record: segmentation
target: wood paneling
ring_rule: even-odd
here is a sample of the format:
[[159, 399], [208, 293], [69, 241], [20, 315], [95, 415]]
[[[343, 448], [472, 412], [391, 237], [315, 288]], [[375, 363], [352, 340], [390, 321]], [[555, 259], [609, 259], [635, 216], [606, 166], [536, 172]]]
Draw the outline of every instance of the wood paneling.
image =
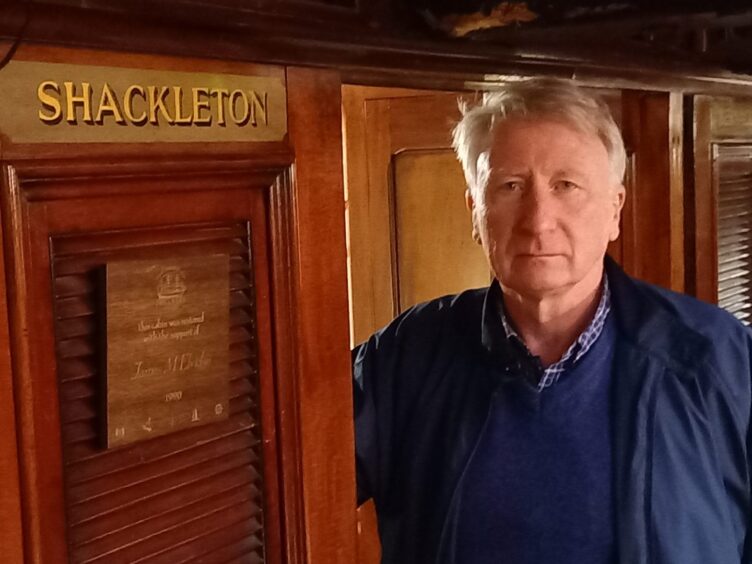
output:
[[340, 79], [337, 73], [290, 67], [287, 76], [289, 108], [288, 120], [291, 144], [295, 152], [295, 220], [297, 245], [293, 273], [295, 318], [297, 323], [296, 347], [289, 350], [298, 366], [300, 377], [298, 384], [307, 549], [307, 561], [311, 563], [350, 564], [355, 561], [355, 504], [351, 366], [348, 338], [347, 276], [342, 176]]
[[394, 157], [394, 200], [397, 284], [400, 311], [424, 301], [470, 288], [485, 286], [491, 281], [491, 274], [486, 257], [481, 247], [472, 238], [471, 217], [465, 206], [465, 179], [460, 166], [452, 149], [439, 150], [410, 150], [401, 152]]
[[625, 91], [623, 97], [622, 130], [630, 158], [628, 175], [627, 202], [624, 212], [622, 254], [624, 268], [632, 275], [680, 292], [684, 290], [684, 213], [682, 99], [678, 94]]
[[[394, 167], [396, 155], [411, 151], [450, 151], [452, 122], [459, 118], [458, 94], [412, 90], [346, 87], [344, 91], [345, 149], [349, 237], [350, 283], [352, 327], [351, 335], [352, 345], [361, 342], [377, 329], [387, 324], [400, 310], [398, 264], [396, 202]], [[461, 199], [455, 210], [460, 216], [469, 216]], [[428, 178], [434, 178], [431, 170], [422, 170]], [[460, 175], [460, 193], [464, 192], [464, 181]], [[431, 189], [435, 188], [431, 180], [425, 180]], [[438, 180], [446, 187], [447, 177]]]
[[[249, 243], [252, 239], [249, 223], [187, 226], [160, 230], [159, 245], [155, 249], [150, 231], [120, 232], [114, 239], [109, 233], [53, 237], [51, 243], [56, 333], [69, 551], [71, 562], [143, 561], [172, 563], [199, 557], [206, 562], [218, 562], [216, 549], [237, 542], [240, 550], [233, 557], [264, 562], [262, 430], [259, 409], [261, 404], [256, 319], [256, 295]], [[109, 261], [229, 253], [230, 257], [230, 419], [118, 449], [103, 450], [101, 348], [103, 282], [99, 270]], [[261, 237], [265, 231], [264, 216], [254, 218]]]
[[[16, 416], [10, 347], [8, 307], [14, 297], [6, 287], [5, 276], [0, 276], [0, 485], [0, 521], [3, 525], [0, 529], [0, 549], [4, 559], [11, 564], [23, 562], [23, 541], [21, 521], [21, 509], [16, 428]], [[13, 239], [6, 236], [2, 230], [3, 221], [0, 217], [0, 237], [10, 245]], [[0, 244], [0, 265], [5, 266], [4, 249]]]
[[692, 142], [687, 152], [692, 164], [690, 180], [691, 197], [688, 201], [690, 205], [686, 226], [688, 263], [691, 267], [687, 274], [687, 290], [699, 299], [712, 303], [717, 303], [717, 203], [714, 178], [711, 114], [712, 98], [697, 95], [692, 101], [691, 112], [687, 112], [687, 120], [691, 120]]
[[[147, 174], [110, 178], [104, 170], [85, 179], [74, 159], [6, 166], [10, 198], [5, 204], [27, 244], [14, 255], [17, 286], [23, 286], [29, 301], [17, 304], [32, 338], [16, 344], [29, 370], [17, 370], [15, 383], [22, 391], [21, 419], [32, 423], [23, 436], [24, 495], [28, 559], [32, 562], [54, 562], [69, 558], [71, 562], [128, 561], [181, 562], [200, 557], [208, 563], [235, 550], [234, 558], [255, 554], [257, 561], [280, 562], [279, 497], [277, 482], [275, 427], [277, 418], [273, 376], [266, 208], [268, 185], [249, 184], [252, 174], [215, 175], [212, 188], [201, 191], [190, 185], [208, 182], [198, 171], [218, 163], [191, 157], [173, 175], [173, 191]], [[120, 449], [101, 449], [101, 384], [98, 359], [101, 327], [97, 269], [108, 260], [203, 254], [220, 250], [231, 254], [231, 418], [226, 422], [197, 428]], [[266, 508], [266, 530], [262, 536], [261, 503]], [[254, 316], [253, 299], [258, 296], [261, 305]], [[57, 344], [49, 342], [56, 327]], [[251, 276], [251, 255], [256, 271]], [[132, 172], [145, 165], [135, 163]], [[128, 183], [139, 188], [128, 191]]]
[[[18, 395], [24, 486], [25, 561], [34, 562], [125, 560], [136, 561], [150, 553], [173, 563], [199, 557], [206, 561], [227, 561], [260, 550], [259, 521], [247, 518], [252, 505], [264, 499], [264, 546], [266, 562], [353, 562], [355, 528], [351, 406], [340, 139], [339, 81], [336, 74], [291, 70], [299, 93], [291, 94], [289, 143], [189, 145], [48, 145], [3, 147], [5, 179], [2, 219], [7, 225], [14, 333], [14, 386]], [[243, 290], [243, 260], [235, 260], [233, 304], [233, 417], [228, 422], [105, 453], [97, 450], [97, 362], [96, 283], [91, 272], [108, 257], [136, 257], [215, 247], [225, 240], [238, 259], [249, 243], [255, 274], [260, 387], [246, 377], [253, 368], [253, 317], [241, 302], [250, 299], [250, 286]], [[98, 59], [96, 53], [82, 52], [78, 61], [189, 70], [284, 74], [268, 67], [113, 56]], [[67, 57], [44, 49], [25, 49], [26, 57]], [[56, 318], [62, 366], [57, 371], [54, 359]], [[248, 413], [261, 406], [261, 438]], [[294, 163], [291, 145], [301, 156]]]
[[[288, 90], [289, 133], [283, 142], [243, 144], [3, 145], [2, 217], [7, 249], [14, 388], [17, 401], [26, 561], [37, 564], [70, 561], [137, 560], [151, 552], [171, 562], [200, 558], [225, 562], [257, 550], [261, 539], [247, 510], [263, 499], [265, 562], [354, 562], [355, 510], [354, 466], [341, 156], [340, 82], [337, 73], [290, 68]], [[233, 416], [230, 421], [157, 440], [103, 453], [95, 451], [97, 408], [96, 336], [97, 284], [91, 273], [108, 257], [163, 256], [216, 246], [221, 239], [231, 247], [238, 266], [233, 295]], [[287, 81], [288, 71], [276, 67], [26, 47], [16, 54], [21, 58], [202, 72], [259, 73]], [[242, 289], [242, 244], [253, 263], [256, 321], [240, 302], [251, 299], [249, 286]], [[259, 385], [242, 375], [253, 369], [253, 325], [258, 336]], [[247, 414], [260, 408], [260, 437]], [[9, 481], [7, 508], [20, 503]], [[11, 539], [21, 530], [10, 522], [2, 533]], [[115, 507], [130, 507], [128, 520]], [[194, 518], [213, 515], [211, 525]], [[223, 239], [218, 233], [229, 228], [232, 234]], [[56, 353], [65, 359], [58, 371]]]
[[[32, 246], [28, 232], [28, 211], [22, 199], [18, 176], [12, 167], [5, 165], [3, 169], [2, 209], [6, 240], [13, 243], [8, 250], [8, 264], [9, 294], [15, 298], [11, 304], [11, 354], [14, 358], [13, 377], [19, 433], [19, 456], [22, 489], [21, 494], [24, 534], [24, 559], [35, 564], [65, 560], [66, 552], [59, 418], [54, 367], [54, 341], [51, 337], [52, 320], [49, 276], [39, 278], [35, 284], [30, 284], [33, 270], [30, 259]], [[46, 248], [36, 248], [43, 256], [36, 258], [45, 264]]]
[[718, 305], [728, 310], [741, 320], [748, 324], [752, 321], [752, 144], [719, 144], [714, 146], [714, 192], [717, 197], [717, 293]]

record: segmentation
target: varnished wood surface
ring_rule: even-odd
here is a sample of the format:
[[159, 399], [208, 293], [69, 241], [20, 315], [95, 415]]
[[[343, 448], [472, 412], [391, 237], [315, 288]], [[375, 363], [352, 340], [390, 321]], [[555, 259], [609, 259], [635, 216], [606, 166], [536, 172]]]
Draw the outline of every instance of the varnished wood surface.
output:
[[625, 91], [623, 95], [623, 132], [628, 151], [631, 155], [627, 195], [628, 205], [625, 206], [622, 238], [623, 264], [628, 273], [653, 283], [678, 291], [684, 290], [684, 207], [681, 120], [681, 99], [673, 94]]
[[14, 381], [20, 431], [19, 438], [20, 465], [22, 474], [22, 498], [25, 550], [25, 558], [34, 564], [60, 560], [67, 554], [64, 514], [60, 421], [54, 353], [53, 316], [50, 298], [52, 291], [49, 276], [38, 277], [37, 263], [41, 269], [50, 262], [45, 234], [33, 240], [30, 234], [31, 213], [22, 193], [21, 181], [12, 167], [6, 164], [3, 197], [3, 212], [14, 243], [10, 256], [10, 272], [13, 282], [13, 338], [11, 351], [14, 358]]
[[[116, 230], [105, 246], [94, 242], [96, 253], [103, 253], [106, 248], [121, 248], [128, 256], [139, 257], [139, 247], [153, 246], [155, 252], [165, 252], [165, 245], [169, 245], [169, 232], [161, 226], [205, 221], [211, 217], [242, 219], [248, 217], [255, 205], [256, 228], [262, 235], [265, 231], [264, 208], [244, 198], [248, 191], [247, 177], [225, 177], [218, 183], [225, 191], [194, 192], [181, 196], [180, 205], [176, 205], [169, 193], [123, 192], [117, 196], [105, 198], [97, 197], [62, 198], [20, 205], [30, 210], [21, 227], [29, 236], [31, 251], [15, 256], [35, 265], [22, 280], [26, 290], [34, 293], [34, 299], [25, 303], [28, 316], [33, 318], [38, 310], [51, 314], [53, 307], [39, 307], [53, 296], [46, 273], [47, 268], [48, 234], [104, 230]], [[37, 370], [31, 374], [22, 372], [16, 375], [16, 384], [28, 390], [22, 413], [34, 422], [33, 432], [23, 440], [25, 475], [37, 478], [26, 488], [24, 497], [30, 542], [26, 551], [32, 562], [60, 562], [66, 552], [66, 537], [63, 524], [64, 506], [61, 463], [53, 458], [60, 455], [58, 434], [69, 444], [76, 445], [87, 436], [76, 414], [65, 407], [65, 421], [57, 413], [54, 355], [49, 354], [55, 348], [43, 343], [50, 337], [52, 319], [32, 319], [29, 333], [45, 341], [26, 343]], [[274, 517], [269, 521], [272, 545], [276, 547], [276, 554], [269, 554], [267, 562], [279, 562], [279, 533], [274, 532], [279, 512], [275, 476], [269, 476], [270, 480], [264, 497]], [[153, 234], [135, 245], [129, 233], [116, 231], [141, 226]], [[171, 541], [169, 536], [162, 535], [149, 541], [149, 550], [166, 551]], [[154, 496], [147, 480], [138, 486], [127, 486], [137, 495]], [[266, 424], [274, 438], [275, 407], [267, 404]], [[273, 462], [276, 457], [276, 443], [266, 439], [263, 449]], [[261, 387], [269, 389], [261, 395], [269, 399], [274, 379], [267, 371]], [[242, 518], [239, 513], [229, 511], [215, 523], [230, 525], [229, 520]], [[73, 524], [87, 520], [80, 507], [68, 515]], [[188, 556], [206, 548], [185, 544], [181, 550]], [[180, 534], [195, 536], [198, 543], [203, 531], [186, 528]], [[79, 354], [68, 345], [57, 349], [60, 355]], [[180, 243], [193, 247], [201, 242], [182, 236]], [[109, 511], [98, 497], [93, 512]], [[270, 351], [271, 343], [268, 334], [262, 337], [264, 351]], [[94, 556], [88, 539], [86, 549], [75, 554]], [[258, 545], [237, 546], [238, 551], [257, 550]], [[85, 535], [77, 542], [85, 542], [87, 526], [75, 535]], [[61, 427], [60, 422], [68, 422], [72, 413], [77, 420]], [[235, 401], [234, 409], [243, 409], [244, 403]], [[102, 545], [103, 550], [115, 549], [115, 545]], [[144, 185], [136, 175], [131, 182]], [[166, 437], [164, 442], [174, 442], [175, 437]], [[105, 520], [96, 525], [100, 528], [110, 521]], [[260, 263], [264, 264], [263, 253], [259, 252]], [[256, 250], [261, 252], [265, 246], [263, 242]], [[69, 490], [68, 500], [76, 498]], [[239, 498], [227, 503], [242, 503]], [[227, 534], [242, 535], [242, 530]], [[67, 252], [75, 251], [76, 242]], [[197, 430], [203, 434], [210, 427]], [[266, 352], [268, 369], [270, 352]], [[78, 246], [83, 250], [89, 242]], [[65, 310], [56, 308], [62, 316]], [[269, 320], [263, 325], [269, 329]]]
[[[0, 276], [0, 340], [0, 485], [0, 524], [0, 551], [8, 564], [21, 564], [23, 560], [23, 541], [21, 517], [21, 504], [19, 480], [16, 426], [16, 414], [10, 348], [8, 305], [13, 300], [13, 294], [9, 293], [5, 281], [5, 276]], [[0, 264], [5, 265], [4, 250], [0, 244]], [[9, 241], [1, 228], [4, 220], [0, 217], [0, 237]]]
[[689, 264], [687, 285], [690, 292], [698, 298], [713, 303], [717, 303], [717, 196], [714, 191], [713, 154], [711, 122], [711, 112], [712, 98], [704, 96], [698, 96], [694, 98], [690, 113], [686, 118], [692, 120], [690, 153], [691, 165], [690, 203], [691, 207], [686, 226]]
[[[234, 557], [263, 558], [265, 533], [277, 528], [262, 511], [262, 505], [276, 506], [275, 475], [269, 475], [269, 487], [264, 488], [263, 454], [275, 458], [274, 448], [262, 454], [262, 433], [267, 428], [259, 424], [260, 390], [272, 384], [271, 372], [260, 373], [259, 349], [270, 349], [269, 334], [256, 334], [255, 286], [250, 275], [249, 224], [223, 222], [160, 228], [155, 245], [152, 229], [122, 229], [114, 233], [90, 233], [52, 237], [58, 367], [66, 492], [69, 557], [72, 562], [128, 561], [175, 562], [200, 556], [206, 562], [218, 562], [217, 552], [222, 545], [237, 544]], [[225, 285], [229, 282], [230, 314], [229, 378], [223, 383], [230, 395], [229, 419], [118, 449], [102, 449], [96, 405], [103, 399], [98, 383], [97, 319], [103, 306], [95, 297], [101, 290], [96, 270], [105, 261], [137, 257], [152, 259], [224, 252], [231, 257]], [[261, 225], [259, 236], [264, 233], [263, 205], [244, 206], [252, 224]], [[264, 198], [255, 191], [256, 201]], [[265, 561], [274, 562], [274, 553]]]
[[[459, 118], [458, 101], [459, 93], [348, 86], [343, 89], [343, 101], [349, 230], [351, 313], [351, 336], [353, 345], [362, 341], [400, 312], [398, 265], [395, 231], [398, 227], [395, 212], [395, 198], [393, 162], [397, 154], [412, 150], [448, 150], [453, 122]], [[457, 211], [465, 215], [464, 205], [461, 201]]]
[[297, 323], [297, 350], [291, 352], [296, 358], [300, 377], [298, 410], [300, 419], [307, 563], [348, 564], [355, 562], [355, 506], [351, 366], [348, 342], [348, 317], [344, 206], [342, 177], [340, 77], [337, 73], [298, 68], [288, 68], [290, 142], [295, 152], [295, 218], [297, 246], [294, 258], [294, 310]]
[[397, 154], [393, 163], [395, 202], [394, 208], [398, 282], [400, 311], [404, 311], [413, 305], [445, 295], [458, 293], [467, 289], [487, 286], [492, 277], [487, 258], [481, 246], [472, 239], [471, 215], [465, 205], [466, 186], [462, 169], [453, 151], [449, 147], [439, 150], [409, 150]]

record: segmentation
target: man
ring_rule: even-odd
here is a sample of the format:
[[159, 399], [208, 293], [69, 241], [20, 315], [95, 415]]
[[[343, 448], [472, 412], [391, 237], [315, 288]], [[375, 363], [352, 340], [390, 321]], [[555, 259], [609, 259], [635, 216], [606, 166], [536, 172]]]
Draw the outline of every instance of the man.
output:
[[375, 499], [385, 563], [532, 564], [728, 564], [752, 561], [747, 531], [750, 514], [750, 339], [745, 327], [719, 308], [629, 278], [605, 255], [607, 244], [618, 236], [626, 156], [620, 134], [605, 104], [570, 83], [551, 79], [523, 81], [487, 97], [479, 107], [467, 110], [454, 132], [455, 146], [468, 182], [467, 202], [472, 214], [474, 236], [484, 248], [495, 279], [490, 288], [437, 299], [408, 310], [354, 351], [358, 500]]

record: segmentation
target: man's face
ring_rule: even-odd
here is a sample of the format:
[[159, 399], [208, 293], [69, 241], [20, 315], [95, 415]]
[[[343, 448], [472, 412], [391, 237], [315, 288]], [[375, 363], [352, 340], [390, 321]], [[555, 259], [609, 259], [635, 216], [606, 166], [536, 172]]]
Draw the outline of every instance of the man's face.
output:
[[562, 293], [578, 285], [599, 284], [602, 273], [602, 262], [609, 241], [615, 240], [619, 233], [619, 217], [624, 198], [624, 189], [613, 177], [605, 146], [596, 135], [582, 132], [563, 121], [518, 118], [503, 122], [496, 128], [489, 157], [489, 180], [481, 202], [474, 202], [468, 194], [468, 205], [472, 208], [474, 224], [493, 271], [506, 291], [512, 291], [524, 297], [535, 299]]

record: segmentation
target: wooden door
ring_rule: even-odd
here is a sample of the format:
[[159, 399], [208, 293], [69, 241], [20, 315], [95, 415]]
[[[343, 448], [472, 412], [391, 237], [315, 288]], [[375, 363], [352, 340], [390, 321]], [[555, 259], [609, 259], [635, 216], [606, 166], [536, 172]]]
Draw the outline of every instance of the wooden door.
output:
[[[6, 144], [2, 147], [3, 192], [2, 205], [3, 236], [6, 244], [13, 388], [17, 416], [24, 561], [38, 564], [118, 562], [255, 562], [282, 563], [325, 562], [348, 564], [354, 560], [353, 461], [340, 142], [339, 79], [335, 73], [259, 66], [33, 49], [17, 54], [35, 60], [64, 60], [137, 68], [161, 68], [270, 76], [282, 81], [287, 89], [288, 134], [281, 141], [252, 143]], [[120, 261], [201, 257], [217, 253], [229, 256], [229, 418], [117, 448], [102, 447], [103, 343], [102, 267]], [[12, 440], [4, 428], [2, 445]]]
[[470, 215], [465, 206], [465, 182], [462, 170], [451, 148], [451, 129], [460, 116], [459, 107], [460, 93], [405, 90], [346, 86], [343, 98], [344, 111], [350, 263], [352, 333], [353, 343], [360, 342], [399, 313], [419, 302], [472, 287], [486, 285], [490, 280], [489, 270], [481, 248], [472, 241]]

